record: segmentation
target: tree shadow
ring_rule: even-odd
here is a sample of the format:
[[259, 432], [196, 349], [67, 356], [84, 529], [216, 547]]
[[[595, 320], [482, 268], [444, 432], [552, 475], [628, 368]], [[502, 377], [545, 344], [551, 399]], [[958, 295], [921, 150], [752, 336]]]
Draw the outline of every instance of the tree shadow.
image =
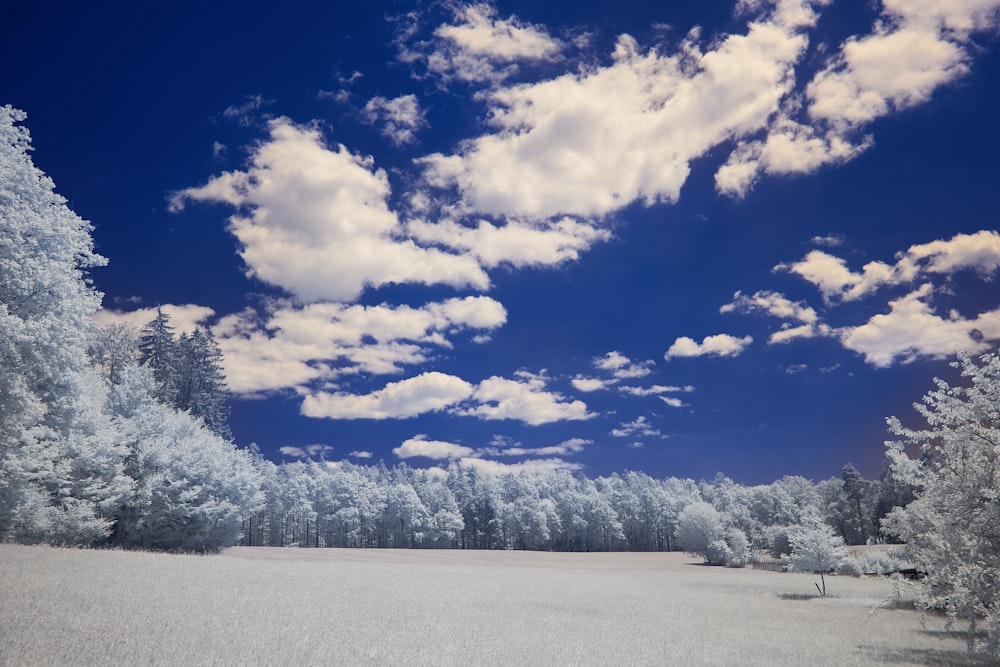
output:
[[801, 601], [819, 599], [820, 595], [809, 593], [780, 593], [776, 595], [783, 600], [796, 600]]
[[889, 664], [921, 665], [936, 666], [947, 665], [951, 667], [983, 667], [996, 665], [995, 659], [977, 656], [970, 656], [964, 650], [954, 649], [926, 649], [910, 648], [880, 649], [869, 646], [862, 647], [874, 662]]

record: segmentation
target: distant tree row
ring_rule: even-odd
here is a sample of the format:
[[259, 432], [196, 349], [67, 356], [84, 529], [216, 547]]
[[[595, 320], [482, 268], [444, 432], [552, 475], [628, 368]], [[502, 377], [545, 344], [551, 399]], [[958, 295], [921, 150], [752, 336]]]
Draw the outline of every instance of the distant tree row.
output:
[[[260, 546], [521, 549], [572, 551], [666, 551], [682, 549], [703, 555], [710, 564], [745, 564], [751, 547], [779, 555], [790, 553], [789, 530], [813, 519], [824, 519], [831, 532], [852, 524], [858, 504], [850, 501], [858, 483], [853, 466], [845, 466], [843, 478], [833, 478], [817, 485], [802, 477], [787, 476], [769, 485], [743, 486], [720, 474], [712, 481], [669, 478], [660, 481], [638, 471], [592, 479], [565, 471], [521, 472], [498, 475], [481, 473], [474, 467], [457, 467], [442, 475], [400, 464], [393, 468], [316, 461], [275, 464], [257, 455], [255, 460], [263, 480], [264, 506], [244, 520], [242, 544]], [[884, 484], [864, 480], [863, 524], [874, 528], [870, 533], [834, 533], [857, 544], [894, 539], [881, 531], [875, 513]]]

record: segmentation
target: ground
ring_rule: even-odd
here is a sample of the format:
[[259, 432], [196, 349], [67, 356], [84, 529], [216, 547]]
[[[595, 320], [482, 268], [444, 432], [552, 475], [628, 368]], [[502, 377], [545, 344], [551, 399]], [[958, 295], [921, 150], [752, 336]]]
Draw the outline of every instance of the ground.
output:
[[886, 579], [828, 577], [829, 598], [816, 597], [813, 575], [705, 567], [691, 557], [675, 553], [589, 553], [232, 548], [215, 557], [0, 545], [0, 665], [141, 664], [184, 665], [389, 665], [535, 665], [919, 665], [964, 664], [964, 635], [945, 632], [941, 618], [928, 618], [924, 628], [919, 613], [903, 608]]

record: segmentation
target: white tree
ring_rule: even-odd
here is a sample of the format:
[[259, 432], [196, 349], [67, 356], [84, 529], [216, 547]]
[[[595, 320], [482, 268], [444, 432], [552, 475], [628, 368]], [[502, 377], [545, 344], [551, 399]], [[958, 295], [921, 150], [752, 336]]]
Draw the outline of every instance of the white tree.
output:
[[[906, 429], [895, 417], [888, 419], [891, 430], [903, 440], [887, 443], [893, 474], [899, 481], [916, 486], [917, 498], [904, 508], [897, 508], [883, 520], [886, 527], [906, 541], [909, 558], [928, 575], [920, 583], [920, 601], [925, 608], [943, 609], [952, 621], [961, 618], [968, 622], [969, 651], [973, 650], [978, 623], [985, 622], [988, 629], [987, 649], [994, 658], [1000, 657], [1000, 356], [993, 352], [974, 360], [963, 356], [954, 364], [969, 383], [968, 387], [954, 386], [936, 378], [937, 389], [927, 394], [915, 407], [928, 424], [924, 429]], [[907, 445], [918, 447], [919, 457], [912, 460], [904, 450]]]
[[724, 531], [722, 515], [710, 504], [699, 500], [690, 504], [682, 510], [678, 518], [677, 533], [677, 541], [680, 547], [689, 553], [703, 556], [709, 562], [709, 546], [714, 542], [722, 538]]
[[111, 527], [110, 510], [127, 490], [127, 482], [121, 474], [121, 449], [102, 409], [104, 386], [91, 371], [86, 353], [93, 328], [91, 317], [99, 307], [101, 295], [89, 285], [86, 270], [105, 263], [93, 250], [90, 224], [71, 211], [63, 198], [55, 193], [53, 182], [31, 163], [29, 133], [17, 124], [25, 119], [25, 114], [8, 106], [0, 107], [0, 536], [22, 540], [89, 544], [103, 539]]
[[114, 541], [124, 546], [180, 551], [215, 551], [234, 544], [239, 537], [243, 519], [257, 510], [262, 502], [262, 477], [248, 454], [212, 433], [198, 419], [158, 402], [152, 395], [157, 385], [148, 368], [135, 366], [122, 370], [122, 382], [112, 387], [109, 405], [116, 413], [116, 423], [128, 448], [125, 470], [134, 481], [134, 489], [118, 512]]
[[815, 515], [806, 516], [802, 524], [789, 528], [788, 535], [791, 546], [791, 554], [788, 558], [790, 569], [794, 571], [819, 573], [821, 577], [822, 589], [817, 583], [817, 588], [821, 595], [826, 597], [825, 573], [832, 571], [847, 554], [843, 539], [828, 525]]

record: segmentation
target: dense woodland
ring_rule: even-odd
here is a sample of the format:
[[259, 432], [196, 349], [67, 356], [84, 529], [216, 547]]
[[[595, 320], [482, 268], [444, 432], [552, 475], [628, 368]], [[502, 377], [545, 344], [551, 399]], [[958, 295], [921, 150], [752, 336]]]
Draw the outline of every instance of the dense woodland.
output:
[[594, 479], [561, 471], [490, 475], [471, 467], [455, 467], [443, 474], [401, 465], [392, 468], [317, 461], [276, 464], [231, 442], [221, 352], [210, 331], [175, 332], [163, 313], [138, 331], [122, 325], [99, 329], [92, 320], [102, 301], [86, 273], [106, 260], [94, 252], [90, 224], [73, 213], [29, 156], [30, 142], [21, 111], [0, 106], [0, 540], [78, 546], [113, 546], [180, 551], [214, 551], [233, 545], [574, 550], [687, 550], [713, 564], [743, 566], [753, 550], [786, 556], [790, 567], [824, 572], [836, 568], [842, 545], [905, 540], [909, 559], [928, 576], [921, 603], [988, 629], [989, 643], [996, 652], [1000, 629], [1000, 356], [958, 360], [968, 386], [955, 388], [941, 381], [917, 408], [928, 426], [915, 430], [889, 420], [899, 441], [888, 446], [890, 466], [878, 480], [866, 480], [849, 464], [838, 477], [815, 483], [800, 477], [785, 477], [768, 485], [745, 487], [722, 475], [710, 481], [653, 478], [634, 471]]

